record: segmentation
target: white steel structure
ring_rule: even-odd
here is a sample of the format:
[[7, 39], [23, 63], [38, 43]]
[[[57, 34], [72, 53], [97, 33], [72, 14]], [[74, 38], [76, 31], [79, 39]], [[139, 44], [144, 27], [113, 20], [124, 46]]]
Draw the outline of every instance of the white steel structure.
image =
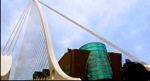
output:
[[54, 54], [54, 50], [52, 45], [52, 41], [50, 35], [48, 26], [45, 15], [44, 14], [40, 5], [39, 1], [38, 0], [34, 0], [37, 5], [37, 6], [39, 10], [43, 25], [44, 29], [44, 33], [45, 35], [47, 48], [48, 52], [48, 57], [49, 63], [50, 67], [49, 65], [50, 69], [50, 76], [51, 74], [50, 79], [53, 80], [81, 80], [78, 78], [73, 78], [67, 75], [63, 72], [58, 64], [58, 63]]
[[[48, 54], [48, 59], [50, 71], [50, 80], [82, 80], [79, 78], [74, 78], [67, 75], [62, 71], [56, 59], [54, 52], [51, 36], [49, 30], [49, 28], [47, 23], [46, 18], [42, 10], [42, 8], [40, 4], [40, 3], [42, 4], [53, 11], [62, 16], [66, 19], [77, 25], [79, 27], [96, 37], [109, 45], [118, 50], [122, 53], [128, 56], [134, 60], [144, 65], [146, 65], [143, 62], [133, 56], [129, 53], [112, 43], [100, 36], [83, 26], [76, 22], [66, 16], [55, 10], [47, 5], [43, 3], [38, 0], [30, 0], [33, 1], [36, 3], [38, 10], [40, 14], [40, 17], [41, 19], [44, 32], [45, 39], [46, 43], [46, 46]], [[10, 49], [8, 49], [6, 54], [4, 55], [1, 54], [1, 78], [8, 80], [9, 79], [9, 75], [12, 63], [12, 58], [11, 54], [9, 55], [7, 54], [9, 50]], [[29, 6], [28, 9], [25, 10], [26, 13], [23, 16], [27, 15], [28, 11], [27, 13], [26, 11], [31, 8]], [[16, 32], [17, 30], [20, 34], [20, 32], [22, 28], [21, 27], [19, 31], [17, 28]], [[15, 44], [13, 48], [12, 51], [12, 53], [15, 47]], [[8, 45], [6, 43], [6, 46], [4, 48]], [[18, 41], [16, 39], [16, 42], [15, 43]], [[15, 27], [14, 31], [16, 29]], [[11, 34], [10, 38], [12, 36]], [[3, 50], [2, 54], [4, 52]], [[10, 48], [11, 44], [9, 47]], [[18, 35], [19, 37], [19, 34]], [[18, 37], [17, 38], [18, 40]]]

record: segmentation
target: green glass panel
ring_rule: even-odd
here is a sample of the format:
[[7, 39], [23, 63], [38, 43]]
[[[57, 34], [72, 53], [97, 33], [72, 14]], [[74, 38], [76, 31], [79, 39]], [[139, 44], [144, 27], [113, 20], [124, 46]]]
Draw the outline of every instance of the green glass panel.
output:
[[89, 76], [88, 80], [95, 80], [107, 78], [112, 79], [112, 71], [108, 57], [107, 52], [106, 46], [104, 44], [97, 42], [92, 42], [94, 43], [90, 43], [86, 44], [79, 49], [84, 50], [90, 50], [91, 52], [91, 54], [88, 60], [88, 64], [86, 65], [88, 65], [87, 70], [88, 75], [87, 73], [88, 77]]

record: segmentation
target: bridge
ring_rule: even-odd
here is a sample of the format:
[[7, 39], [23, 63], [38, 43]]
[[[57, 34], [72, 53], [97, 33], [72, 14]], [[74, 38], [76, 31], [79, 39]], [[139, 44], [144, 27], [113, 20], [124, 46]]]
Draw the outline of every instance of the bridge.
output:
[[[24, 64], [20, 62], [18, 62], [18, 66], [16, 68], [16, 74], [18, 70], [20, 73], [14, 75], [16, 76], [20, 76], [22, 77], [17, 79], [25, 79], [26, 81], [27, 77], [30, 81], [33, 78], [32, 75], [36, 71], [41, 71], [44, 69], [48, 69], [50, 70], [49, 79], [52, 80], [82, 80], [79, 78], [74, 78], [67, 75], [62, 71], [57, 61], [55, 56], [54, 49], [51, 36], [50, 33], [49, 28], [45, 15], [41, 6], [42, 5], [69, 21], [76, 25], [80, 28], [89, 33], [95, 37], [99, 39], [105, 43], [111, 46], [119, 51], [124, 54], [131, 58], [137, 62], [142, 63], [140, 64], [145, 65], [147, 64], [138, 59], [128, 52], [109, 41], [99, 35], [88, 29], [84, 26], [75, 21], [68, 17], [64, 15], [58, 11], [52, 8], [48, 5], [38, 0], [30, 0], [30, 1], [23, 12], [19, 20], [10, 36], [1, 53], [1, 78], [6, 79], [8, 80], [12, 65], [12, 55], [15, 49], [17, 43], [20, 36], [21, 32], [25, 31], [24, 35], [23, 40], [22, 46], [20, 52], [20, 57], [24, 57], [26, 59], [22, 59], [20, 58], [19, 60], [27, 61], [26, 64]], [[24, 31], [23, 28], [25, 23], [28, 23]], [[27, 60], [27, 59], [31, 59], [32, 60]], [[31, 58], [34, 57], [36, 58]]]

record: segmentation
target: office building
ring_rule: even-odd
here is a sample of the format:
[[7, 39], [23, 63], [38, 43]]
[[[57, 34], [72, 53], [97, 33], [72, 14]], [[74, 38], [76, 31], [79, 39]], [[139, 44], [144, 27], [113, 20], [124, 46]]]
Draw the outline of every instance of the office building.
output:
[[126, 59], [126, 62], [123, 67], [123, 73], [124, 77], [123, 75], [125, 81], [146, 81], [150, 80], [150, 73], [142, 64], [135, 62], [133, 62], [128, 59]]
[[91, 52], [90, 58], [88, 59], [87, 70], [87, 76], [88, 74], [87, 78], [88, 77], [87, 79], [89, 80], [93, 80], [108, 79], [113, 79], [113, 75], [112, 70], [108, 56], [106, 46], [104, 44], [97, 42], [92, 42], [87, 44], [86, 44], [81, 47], [80, 46], [80, 50], [90, 50]]
[[62, 70], [68, 75], [72, 77], [77, 77], [82, 79], [83, 80], [87, 79], [86, 78], [86, 73], [87, 63], [89, 56], [91, 52], [90, 51], [86, 51], [85, 49], [85, 51], [76, 49], [70, 50], [72, 49], [68, 49], [68, 52], [64, 54], [64, 56], [59, 60], [59, 64]]
[[68, 75], [72, 77], [82, 78], [80, 79], [85, 80], [122, 80], [122, 57], [120, 53], [107, 52], [106, 46], [104, 44], [97, 42], [91, 42], [93, 43], [89, 43], [82, 46], [78, 49], [72, 49], [74, 50], [68, 49], [68, 50], [60, 60], [59, 63], [62, 70]]
[[120, 53], [108, 52], [108, 54], [110, 61], [113, 72], [113, 79], [116, 81], [121, 81], [122, 79], [122, 54]]

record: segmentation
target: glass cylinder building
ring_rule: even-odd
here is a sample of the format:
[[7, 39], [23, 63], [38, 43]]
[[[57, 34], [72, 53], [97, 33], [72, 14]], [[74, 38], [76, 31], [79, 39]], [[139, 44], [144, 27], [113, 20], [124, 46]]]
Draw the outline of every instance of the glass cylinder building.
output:
[[108, 79], [112, 79], [113, 73], [112, 74], [112, 69], [110, 63], [109, 58], [107, 54], [107, 50], [105, 45], [103, 43], [97, 42], [94, 42], [86, 44], [81, 47], [80, 46], [80, 50], [90, 50], [91, 52], [91, 54], [88, 60], [87, 67], [87, 80], [93, 80]]

